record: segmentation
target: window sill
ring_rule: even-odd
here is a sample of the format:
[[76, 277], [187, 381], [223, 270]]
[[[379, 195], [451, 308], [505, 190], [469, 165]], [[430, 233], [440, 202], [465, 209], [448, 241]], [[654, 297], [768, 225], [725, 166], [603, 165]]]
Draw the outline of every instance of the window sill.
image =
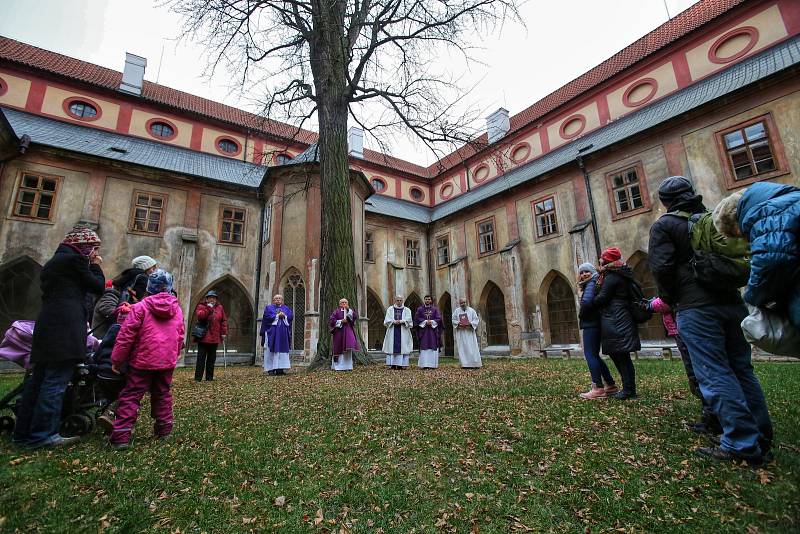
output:
[[130, 229], [128, 229], [128, 233], [130, 234], [148, 237], [161, 238], [163, 237], [163, 232], [149, 232]]
[[41, 219], [32, 217], [28, 217], [17, 215], [11, 215], [6, 217], [9, 220], [21, 222], [26, 222], [42, 224], [52, 225], [56, 224], [54, 220], [46, 219]]
[[546, 236], [541, 237], [537, 237], [534, 239], [534, 243], [539, 243], [544, 242], [555, 239], [562, 236], [564, 234], [560, 232], [556, 232], [556, 233], [546, 235]]
[[621, 213], [615, 213], [612, 217], [612, 221], [615, 221], [635, 216], [644, 213], [652, 211], [652, 206], [646, 206]]
[[217, 245], [222, 246], [229, 246], [234, 247], [245, 248], [245, 243], [237, 243], [227, 242], [217, 241]]
[[781, 169], [757, 175], [741, 180], [736, 181], [731, 179], [730, 175], [726, 175], [726, 189], [732, 190], [747, 186], [753, 183], [762, 181], [769, 180], [787, 175], [791, 173], [791, 171]]
[[498, 254], [501, 251], [497, 250], [493, 250], [493, 251], [480, 254], [482, 253], [479, 253], [478, 255], [478, 259], [480, 259]]

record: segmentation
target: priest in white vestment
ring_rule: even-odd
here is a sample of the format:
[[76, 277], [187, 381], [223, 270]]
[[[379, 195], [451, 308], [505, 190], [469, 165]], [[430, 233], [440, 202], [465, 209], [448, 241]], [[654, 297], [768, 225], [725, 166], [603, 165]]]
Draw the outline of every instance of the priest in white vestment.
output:
[[394, 305], [388, 308], [385, 316], [384, 325], [387, 329], [383, 346], [383, 350], [386, 355], [386, 365], [393, 369], [402, 369], [409, 367], [409, 355], [413, 349], [413, 342], [411, 330], [413, 326], [413, 321], [411, 310], [403, 305], [403, 297], [397, 295]]
[[455, 329], [454, 337], [458, 350], [458, 355], [462, 368], [475, 369], [480, 368], [482, 364], [476, 331], [480, 320], [475, 310], [468, 306], [465, 298], [459, 298], [459, 307], [453, 312], [452, 319], [452, 323]]

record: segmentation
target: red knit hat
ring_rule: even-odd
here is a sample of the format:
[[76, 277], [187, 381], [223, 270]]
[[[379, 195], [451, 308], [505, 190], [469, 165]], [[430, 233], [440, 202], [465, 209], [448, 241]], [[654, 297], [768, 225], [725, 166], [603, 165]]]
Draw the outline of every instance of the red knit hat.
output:
[[617, 261], [621, 259], [621, 250], [616, 247], [607, 248], [601, 255], [600, 258], [604, 263], [611, 263]]
[[85, 245], [99, 246], [101, 244], [101, 240], [95, 232], [89, 228], [85, 227], [76, 226], [69, 232], [68, 232], [62, 242], [64, 244], [72, 245], [78, 247]]

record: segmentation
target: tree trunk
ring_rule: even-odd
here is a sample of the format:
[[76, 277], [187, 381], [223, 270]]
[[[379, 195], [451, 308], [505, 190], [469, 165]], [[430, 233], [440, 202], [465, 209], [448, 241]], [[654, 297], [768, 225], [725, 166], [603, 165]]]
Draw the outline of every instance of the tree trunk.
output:
[[[318, 106], [321, 209], [320, 296], [320, 324], [317, 351], [310, 368], [316, 369], [331, 361], [331, 336], [328, 330], [328, 316], [337, 307], [340, 298], [346, 298], [357, 311], [356, 273], [352, 225], [347, 137], [348, 100], [346, 79], [348, 51], [344, 30], [345, 3], [340, 1], [330, 2], [314, 1], [312, 5], [315, 37], [310, 44], [311, 60]], [[368, 361], [357, 323], [355, 327], [361, 350], [355, 357], [361, 364]]]

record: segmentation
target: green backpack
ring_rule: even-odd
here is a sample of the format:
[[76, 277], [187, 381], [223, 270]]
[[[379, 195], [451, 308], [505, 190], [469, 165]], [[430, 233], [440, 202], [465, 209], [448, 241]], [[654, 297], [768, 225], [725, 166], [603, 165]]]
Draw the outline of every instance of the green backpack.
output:
[[747, 285], [750, 273], [750, 263], [749, 244], [747, 240], [741, 237], [733, 238], [726, 237], [717, 230], [713, 223], [711, 212], [691, 214], [683, 211], [677, 211], [666, 214], [687, 219], [691, 244], [693, 251], [693, 257], [690, 263], [696, 280], [704, 286], [715, 289], [726, 290], [743, 287]]

